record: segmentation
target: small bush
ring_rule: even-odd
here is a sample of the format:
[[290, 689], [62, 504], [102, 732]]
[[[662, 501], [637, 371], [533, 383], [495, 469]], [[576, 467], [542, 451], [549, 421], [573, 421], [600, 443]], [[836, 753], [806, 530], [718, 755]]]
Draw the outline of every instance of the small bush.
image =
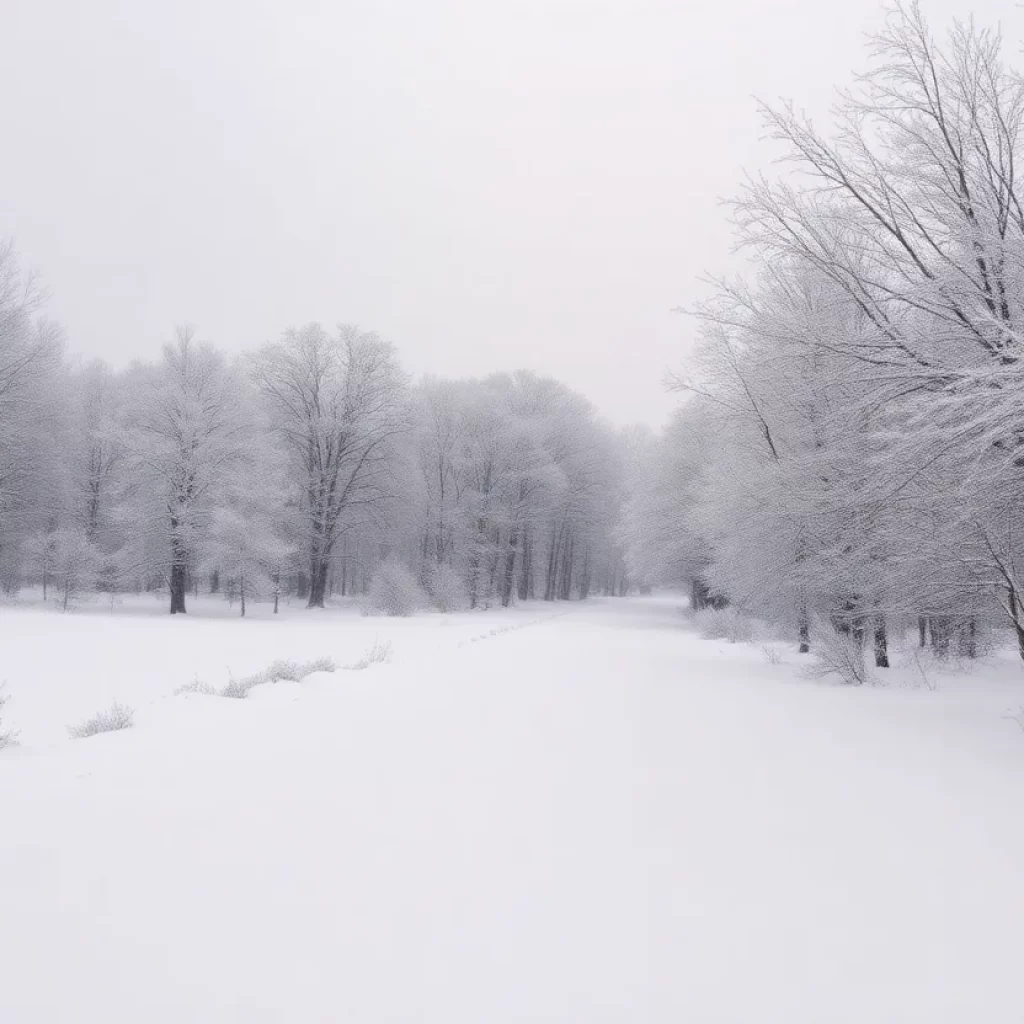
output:
[[183, 686], [179, 692], [217, 692], [220, 696], [236, 699], [244, 699], [254, 687], [262, 684], [283, 681], [298, 682], [314, 672], [333, 672], [337, 669], [334, 660], [326, 656], [301, 663], [288, 660], [278, 660], [271, 664], [265, 671], [236, 679], [232, 677], [227, 685], [218, 691], [204, 689], [195, 691]]
[[257, 685], [273, 681], [267, 672], [253, 674], [239, 679], [231, 677], [230, 682], [217, 692], [219, 696], [235, 699], [243, 699], [247, 697], [249, 691]]
[[336, 671], [336, 664], [330, 657], [325, 656], [303, 663], [299, 666], [300, 678], [304, 678], [312, 673], [323, 672], [332, 673]]
[[392, 651], [392, 643], [376, 641], [362, 658], [355, 662], [345, 666], [346, 670], [356, 671], [363, 670], [374, 664], [390, 662]]
[[367, 614], [407, 617], [427, 604], [427, 597], [413, 575], [406, 567], [397, 561], [392, 560], [382, 563], [372, 577], [369, 588], [369, 600], [365, 610]]
[[837, 631], [827, 622], [819, 621], [814, 624], [811, 647], [812, 661], [804, 670], [807, 677], [819, 679], [834, 676], [846, 685], [860, 685], [873, 680], [866, 663], [864, 647], [851, 636]]
[[451, 565], [438, 565], [431, 570], [426, 581], [427, 592], [435, 608], [442, 613], [451, 613], [466, 609], [469, 604], [469, 595], [465, 584], [459, 573]]
[[193, 681], [177, 688], [174, 692], [175, 695], [197, 694], [212, 695], [216, 692], [212, 686], [196, 677]]
[[75, 726], [68, 726], [68, 732], [72, 738], [86, 738], [101, 733], [121, 730], [131, 727], [133, 723], [133, 709], [119, 704], [115, 701], [108, 710], [100, 712], [91, 718]]
[[782, 656], [780, 652], [776, 647], [769, 643], [762, 643], [760, 648], [768, 664], [773, 665], [778, 665], [782, 663]]
[[270, 665], [265, 673], [266, 681], [275, 682], [283, 680], [298, 682], [302, 677], [302, 666], [297, 662], [286, 660], [277, 660]]
[[750, 643], [755, 639], [756, 629], [754, 621], [732, 606], [722, 609], [706, 608], [693, 613], [692, 620], [703, 637], [710, 639], [723, 639], [733, 643]]

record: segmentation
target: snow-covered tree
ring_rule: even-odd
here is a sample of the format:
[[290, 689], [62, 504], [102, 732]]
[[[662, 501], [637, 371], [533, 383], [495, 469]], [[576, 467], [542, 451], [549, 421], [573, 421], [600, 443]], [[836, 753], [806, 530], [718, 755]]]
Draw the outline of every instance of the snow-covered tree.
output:
[[194, 568], [202, 537], [213, 509], [216, 489], [242, 457], [250, 436], [246, 428], [240, 381], [211, 346], [197, 341], [193, 327], [178, 327], [175, 342], [166, 346], [159, 366], [137, 368], [131, 381], [133, 403], [128, 415], [127, 458], [132, 476], [131, 523], [135, 568], [146, 573], [156, 572], [169, 585], [171, 614], [184, 613], [188, 573]]
[[62, 337], [58, 327], [41, 317], [44, 295], [35, 277], [23, 271], [12, 243], [0, 243], [0, 578], [0, 583], [10, 590], [18, 585], [20, 544], [29, 533], [55, 528], [59, 513], [61, 476], [59, 459], [62, 428], [59, 381]]
[[395, 440], [409, 428], [405, 379], [391, 345], [372, 335], [344, 325], [332, 336], [315, 323], [290, 332], [278, 343], [265, 347], [252, 363], [252, 378], [269, 403], [276, 432], [289, 453], [290, 476], [299, 496], [308, 581], [308, 607], [324, 607], [330, 570], [343, 534], [375, 521], [394, 488]]

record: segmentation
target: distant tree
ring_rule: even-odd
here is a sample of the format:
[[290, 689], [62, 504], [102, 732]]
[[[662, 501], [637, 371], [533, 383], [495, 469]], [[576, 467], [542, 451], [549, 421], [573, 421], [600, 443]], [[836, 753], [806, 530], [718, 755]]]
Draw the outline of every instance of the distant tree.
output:
[[133, 405], [129, 413], [128, 457], [132, 473], [137, 557], [148, 564], [153, 559], [168, 583], [171, 614], [184, 613], [188, 572], [194, 565], [201, 539], [212, 511], [214, 494], [225, 475], [241, 458], [248, 437], [239, 381], [209, 344], [198, 343], [193, 327], [178, 327], [175, 341], [164, 348], [162, 363], [153, 370], [142, 368], [134, 385]]
[[45, 532], [39, 531], [29, 536], [22, 544], [22, 554], [27, 564], [27, 569], [39, 579], [42, 589], [43, 602], [48, 599], [48, 588], [54, 574], [55, 556], [55, 532]]
[[239, 508], [219, 508], [214, 512], [208, 538], [205, 546], [209, 563], [218, 567], [225, 593], [239, 597], [241, 616], [245, 616], [247, 601], [267, 597], [274, 599], [276, 612], [279, 593], [280, 568], [289, 553], [289, 548], [258, 515], [247, 515]]
[[62, 609], [66, 611], [71, 603], [79, 596], [96, 588], [103, 559], [100, 551], [89, 540], [85, 532], [81, 529], [65, 527], [56, 531], [52, 540], [52, 557], [53, 575], [61, 595]]
[[315, 323], [288, 332], [280, 342], [264, 348], [252, 362], [252, 378], [271, 406], [273, 424], [288, 453], [291, 479], [300, 500], [302, 538], [308, 575], [308, 607], [323, 607], [328, 588], [329, 574], [339, 541], [346, 533], [376, 521], [392, 490], [396, 439], [409, 429], [405, 379], [391, 345], [377, 337], [343, 325], [333, 337]]
[[62, 341], [60, 329], [40, 316], [45, 296], [35, 277], [24, 272], [11, 242], [0, 243], [0, 571], [9, 590], [17, 585], [18, 549], [26, 534], [49, 527], [60, 502], [59, 457], [62, 435], [59, 413], [61, 393], [59, 375]]

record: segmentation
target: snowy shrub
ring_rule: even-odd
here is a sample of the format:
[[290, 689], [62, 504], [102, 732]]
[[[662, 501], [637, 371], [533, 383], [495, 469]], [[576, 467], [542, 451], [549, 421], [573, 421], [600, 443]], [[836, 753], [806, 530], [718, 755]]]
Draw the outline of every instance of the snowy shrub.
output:
[[238, 679], [232, 678], [221, 690], [217, 691], [219, 696], [235, 699], [245, 699], [251, 689], [258, 685], [273, 681], [268, 674], [268, 672], [254, 674]]
[[386, 561], [380, 565], [370, 581], [368, 602], [365, 612], [369, 614], [406, 617], [411, 615], [419, 608], [423, 607], [428, 603], [426, 596], [413, 575], [407, 568], [396, 561]]
[[[0, 720], [0, 749], [1, 749], [16, 742], [17, 731], [5, 728], [2, 717]], [[9, 695], [2, 692], [6, 684], [0, 684], [0, 711], [9, 699]]]
[[299, 681], [302, 677], [302, 666], [297, 662], [286, 660], [277, 660], [271, 664], [265, 672], [266, 680], [272, 682], [283, 681]]
[[[334, 672], [337, 667], [331, 658], [325, 656], [302, 663], [288, 660], [279, 660], [274, 662], [264, 671], [237, 679], [232, 678], [220, 691], [216, 691], [220, 696], [243, 700], [254, 687], [262, 684], [283, 681], [297, 682], [314, 672]], [[176, 692], [215, 692], [207, 689], [192, 690], [189, 685]]]
[[75, 726], [68, 726], [69, 735], [73, 738], [86, 738], [101, 733], [120, 730], [132, 727], [134, 711], [129, 707], [121, 705], [115, 701], [110, 708]]
[[769, 643], [764, 643], [760, 645], [760, 649], [769, 665], [778, 665], [782, 663], [782, 656], [778, 648]]
[[374, 664], [390, 662], [392, 651], [392, 644], [388, 642], [375, 641], [373, 645], [362, 658], [355, 662], [345, 666], [346, 670], [358, 671], [363, 670]]
[[750, 643], [755, 639], [756, 626], [753, 620], [733, 607], [729, 606], [723, 609], [705, 608], [693, 613], [691, 618], [698, 631], [707, 639], [724, 639], [733, 643]]
[[426, 581], [427, 592], [435, 608], [440, 612], [449, 613], [460, 611], [468, 607], [469, 603], [468, 591], [460, 574], [451, 565], [438, 565], [431, 570]]
[[873, 680], [866, 663], [864, 646], [851, 635], [837, 631], [827, 622], [819, 621], [814, 624], [811, 648], [812, 662], [805, 667], [804, 673], [807, 677], [819, 679], [835, 676], [846, 685], [860, 685]]
[[174, 692], [175, 695], [196, 694], [212, 695], [216, 692], [212, 686], [196, 677], [193, 681], [177, 688]]
[[323, 672], [332, 673], [336, 671], [336, 664], [330, 657], [324, 656], [301, 664], [299, 667], [300, 678], [304, 678], [312, 673]]

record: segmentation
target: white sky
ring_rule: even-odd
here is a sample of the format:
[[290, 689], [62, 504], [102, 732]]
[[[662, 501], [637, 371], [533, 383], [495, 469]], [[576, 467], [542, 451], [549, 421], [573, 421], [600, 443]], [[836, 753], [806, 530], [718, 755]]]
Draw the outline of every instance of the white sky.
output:
[[[790, 97], [814, 112], [825, 112], [833, 88], [863, 63], [862, 34], [881, 23], [876, 0], [64, 0], [3, 0], [0, 17], [0, 236], [13, 235], [27, 263], [42, 270], [73, 351], [123, 365], [134, 357], [153, 358], [177, 321], [190, 321], [229, 352], [254, 346], [305, 320], [354, 322], [394, 340], [410, 370], [467, 376], [523, 366], [556, 376], [585, 393], [613, 420], [661, 422], [673, 402], [661, 389], [662, 373], [685, 357], [693, 326], [671, 310], [699, 294], [698, 276], [730, 264], [730, 234], [718, 199], [734, 192], [743, 171], [766, 162], [753, 97]], [[1002, 25], [1010, 58], [1020, 55], [1024, 15], [1016, 0], [976, 0], [972, 12], [984, 23]], [[924, 0], [936, 29], [972, 9], [948, 0]]]

